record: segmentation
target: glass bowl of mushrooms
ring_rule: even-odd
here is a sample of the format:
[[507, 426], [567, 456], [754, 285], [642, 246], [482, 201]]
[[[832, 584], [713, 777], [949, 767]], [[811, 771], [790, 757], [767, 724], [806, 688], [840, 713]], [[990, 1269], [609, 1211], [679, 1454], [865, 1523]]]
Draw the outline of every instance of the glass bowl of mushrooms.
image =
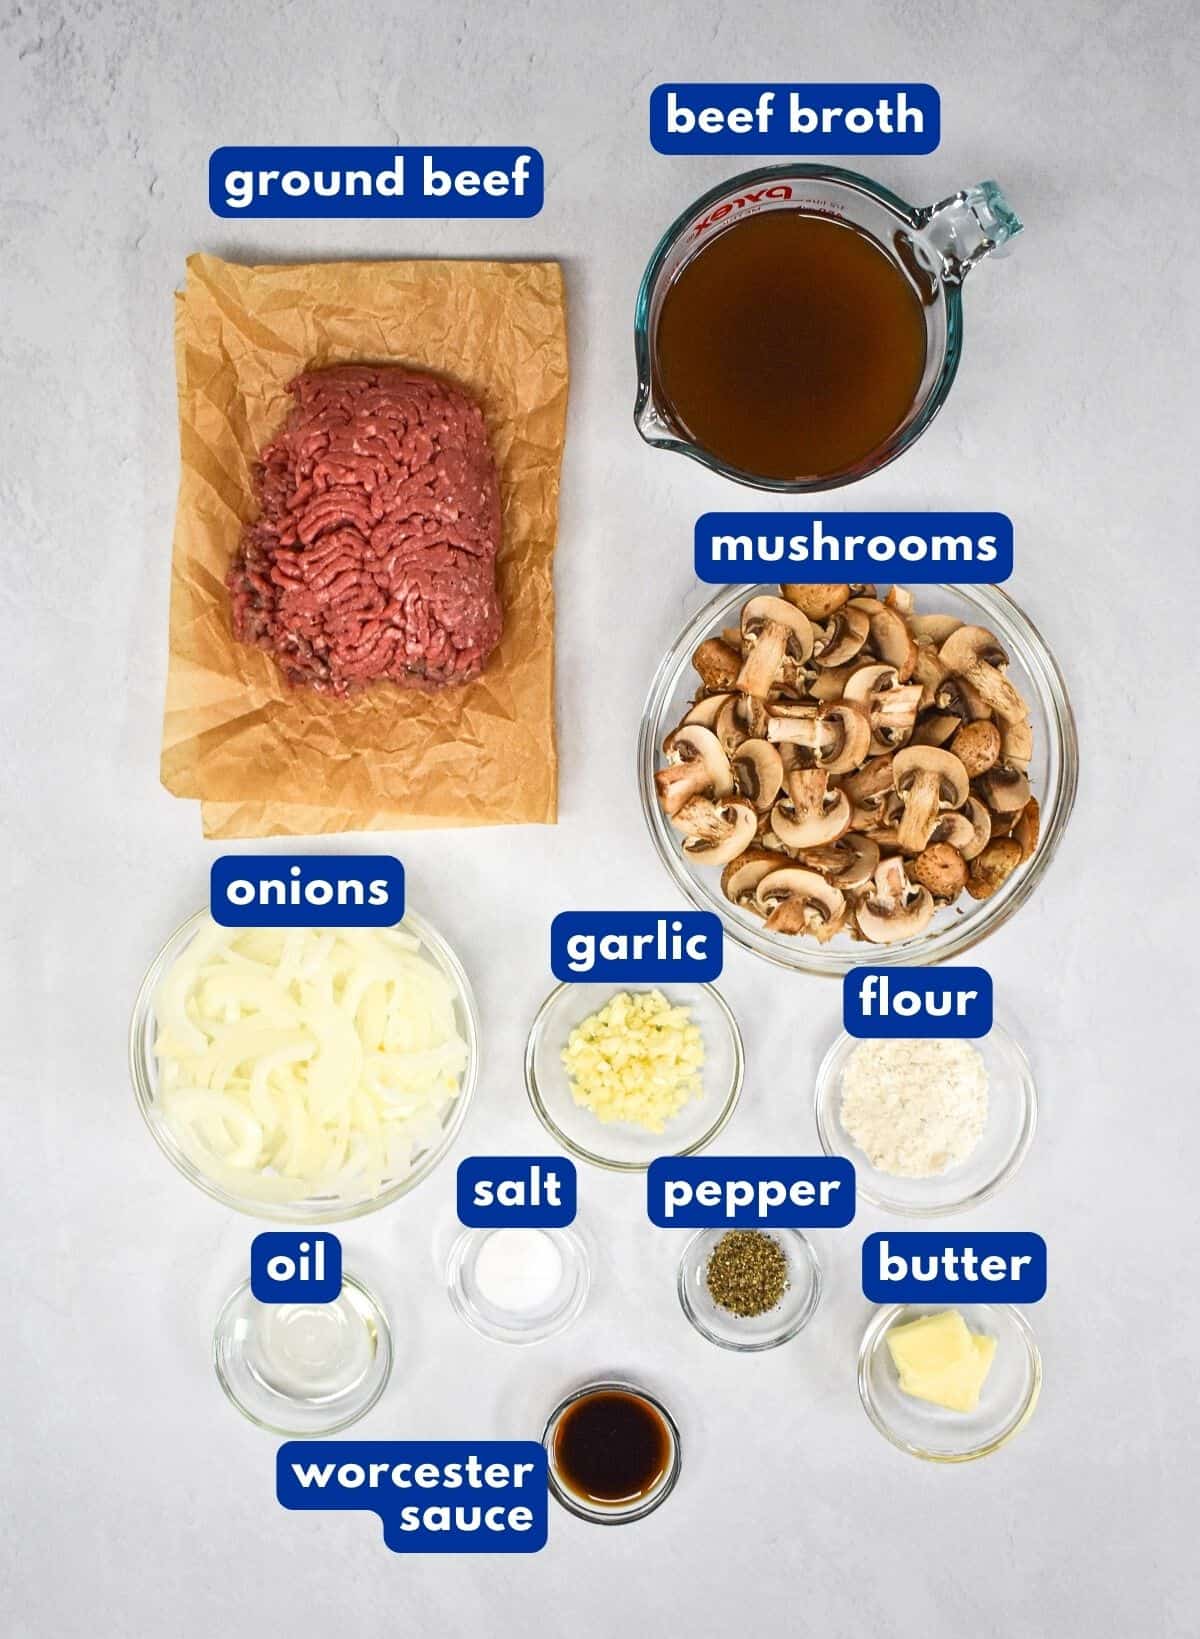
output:
[[696, 907], [718, 912], [731, 939], [780, 966], [834, 976], [860, 964], [940, 962], [959, 956], [1007, 919], [1032, 893], [1058, 846], [1075, 798], [1078, 757], [1074, 720], [1062, 675], [1039, 633], [1007, 594], [992, 586], [759, 585], [723, 588], [690, 622], [664, 659], [649, 691], [638, 746], [642, 808], [657, 851], [681, 890]]

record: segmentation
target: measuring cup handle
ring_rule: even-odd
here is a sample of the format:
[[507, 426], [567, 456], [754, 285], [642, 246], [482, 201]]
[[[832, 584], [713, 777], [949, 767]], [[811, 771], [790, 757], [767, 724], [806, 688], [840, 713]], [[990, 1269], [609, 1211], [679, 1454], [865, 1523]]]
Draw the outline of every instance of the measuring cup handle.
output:
[[1014, 238], [1024, 227], [997, 182], [987, 180], [961, 191], [921, 212], [921, 237], [941, 262], [945, 279], [961, 282], [975, 264], [990, 254], [1004, 254]]

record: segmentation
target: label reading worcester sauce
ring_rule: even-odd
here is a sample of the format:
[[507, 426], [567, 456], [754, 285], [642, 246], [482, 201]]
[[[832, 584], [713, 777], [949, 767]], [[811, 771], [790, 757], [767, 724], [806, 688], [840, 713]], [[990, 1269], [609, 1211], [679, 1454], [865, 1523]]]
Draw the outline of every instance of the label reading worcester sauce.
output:
[[224, 218], [395, 218], [532, 217], [542, 209], [544, 168], [541, 154], [534, 148], [496, 147], [229, 147], [215, 149], [209, 161], [209, 196], [212, 213]]
[[393, 1552], [526, 1553], [539, 1551], [547, 1540], [548, 1486], [546, 1449], [537, 1441], [287, 1441], [277, 1452], [276, 1487], [278, 1503], [289, 1510], [374, 1512], [382, 1522], [384, 1542]]
[[920, 83], [769, 84], [765, 83], [663, 83], [652, 91], [650, 101], [650, 136], [653, 147], [662, 154], [752, 155], [757, 154], [929, 154], [940, 142], [940, 96], [931, 85]]
[[710, 912], [684, 912], [672, 913], [595, 911], [559, 913], [551, 926], [551, 969], [560, 982], [663, 983], [709, 982], [721, 975], [723, 959], [723, 929], [717, 916]]
[[713, 512], [698, 517], [694, 532], [694, 566], [698, 578], [712, 584], [732, 584], [764, 579], [801, 584], [836, 581], [869, 582], [893, 576], [902, 583], [996, 584], [1010, 578], [1013, 567], [1013, 525], [1006, 515], [996, 512], [839, 512]]
[[465, 1227], [565, 1227], [574, 1221], [577, 1209], [577, 1173], [573, 1162], [565, 1157], [477, 1156], [464, 1159], [459, 1165], [457, 1175], [457, 1212], [460, 1220]]
[[213, 920], [226, 927], [391, 927], [404, 917], [405, 885], [403, 865], [391, 855], [223, 855], [213, 862], [210, 875], [210, 906]]
[[990, 974], [980, 966], [927, 969], [900, 967], [855, 967], [843, 977], [843, 1026], [848, 1035], [862, 1039], [899, 1038], [921, 1039], [942, 1038], [976, 1039], [987, 1035], [993, 1023], [993, 986]]
[[968, 1232], [891, 1232], [868, 1235], [862, 1250], [862, 1285], [865, 1298], [875, 1303], [980, 1301], [1030, 1304], [1044, 1298], [1047, 1282], [1047, 1251], [1044, 1239], [1035, 1233]]

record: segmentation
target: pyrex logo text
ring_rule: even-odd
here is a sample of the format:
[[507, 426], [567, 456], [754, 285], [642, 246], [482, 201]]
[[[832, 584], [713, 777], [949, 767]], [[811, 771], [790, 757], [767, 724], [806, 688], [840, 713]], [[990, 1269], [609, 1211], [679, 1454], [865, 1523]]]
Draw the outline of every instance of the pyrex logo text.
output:
[[790, 200], [792, 196], [792, 187], [786, 184], [775, 184], [759, 190], [747, 190], [746, 194], [724, 202], [718, 206], [703, 219], [692, 226], [692, 237], [698, 237], [710, 227], [736, 210], [768, 200]]

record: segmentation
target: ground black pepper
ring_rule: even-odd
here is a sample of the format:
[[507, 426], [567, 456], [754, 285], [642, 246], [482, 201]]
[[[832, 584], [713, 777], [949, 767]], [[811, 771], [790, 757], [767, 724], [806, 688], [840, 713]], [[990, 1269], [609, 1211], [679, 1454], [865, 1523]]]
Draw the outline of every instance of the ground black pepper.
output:
[[706, 1283], [713, 1302], [720, 1308], [741, 1318], [749, 1318], [766, 1313], [778, 1306], [789, 1286], [787, 1257], [774, 1237], [756, 1230], [734, 1230], [723, 1235], [713, 1248], [706, 1269]]

